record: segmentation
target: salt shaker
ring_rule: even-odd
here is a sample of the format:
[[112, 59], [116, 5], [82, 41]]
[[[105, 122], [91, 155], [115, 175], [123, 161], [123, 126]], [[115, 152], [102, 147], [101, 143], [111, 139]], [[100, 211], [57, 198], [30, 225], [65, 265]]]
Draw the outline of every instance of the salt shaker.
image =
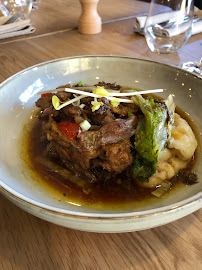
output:
[[79, 17], [78, 28], [79, 32], [83, 34], [96, 34], [101, 32], [102, 28], [102, 24], [100, 16], [99, 16], [97, 11], [97, 7], [99, 0], [80, 0], [80, 1], [82, 8], [82, 12], [80, 18]]

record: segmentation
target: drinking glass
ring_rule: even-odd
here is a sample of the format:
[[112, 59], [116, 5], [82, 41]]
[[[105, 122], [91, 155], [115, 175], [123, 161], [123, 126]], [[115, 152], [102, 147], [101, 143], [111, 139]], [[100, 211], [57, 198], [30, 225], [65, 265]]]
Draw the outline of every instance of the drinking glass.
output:
[[[175, 52], [185, 44], [190, 37], [192, 32], [192, 25], [194, 13], [194, 0], [151, 0], [151, 5], [147, 17], [144, 30], [146, 41], [149, 47], [152, 52], [163, 53], [171, 53]], [[162, 9], [159, 14], [156, 14], [157, 7]]]
[[33, 1], [32, 9], [38, 9], [38, 2], [39, 4], [40, 0], [33, 0], [32, 3]]
[[191, 62], [192, 61], [184, 63], [183, 63], [181, 67], [186, 70], [194, 73], [202, 77], [202, 57], [199, 61]]
[[19, 12], [21, 19], [26, 19], [28, 16], [32, 8], [32, 0], [0, 0], [0, 10], [4, 16], [7, 16], [12, 15]]

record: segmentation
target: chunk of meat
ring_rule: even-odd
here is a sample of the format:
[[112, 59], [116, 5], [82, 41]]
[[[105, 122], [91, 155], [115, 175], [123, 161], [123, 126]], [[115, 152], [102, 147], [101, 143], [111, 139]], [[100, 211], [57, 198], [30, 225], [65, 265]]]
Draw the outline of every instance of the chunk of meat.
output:
[[51, 119], [47, 122], [43, 122], [42, 127], [43, 132], [46, 134], [48, 142], [53, 140], [57, 141], [58, 144], [67, 148], [70, 148], [71, 144], [74, 148], [77, 145], [75, 140], [70, 138], [62, 133], [58, 127], [57, 123], [53, 120]]
[[57, 95], [57, 96], [60, 100], [61, 101], [63, 102], [68, 100], [71, 96], [71, 93], [64, 91], [58, 91], [56, 95]]
[[59, 142], [55, 140], [51, 141], [47, 148], [47, 152], [48, 151], [50, 155], [60, 158], [60, 159], [65, 167], [75, 172], [77, 176], [82, 176], [88, 180], [92, 181], [90, 182], [94, 182], [97, 180], [96, 177], [93, 172], [89, 169], [90, 167], [90, 161], [89, 159], [85, 159], [80, 153], [81, 152], [74, 151], [72, 147], [66, 147], [62, 146], [58, 143]]
[[42, 110], [46, 110], [45, 109], [50, 107], [52, 104], [52, 96], [55, 95], [63, 102], [69, 99], [71, 95], [72, 94], [65, 91], [59, 91], [55, 94], [53, 93], [49, 93], [42, 95], [42, 97], [38, 99], [35, 103], [38, 108], [39, 106]]
[[130, 141], [130, 139], [127, 139], [122, 142], [110, 145], [111, 144], [109, 144], [103, 147], [106, 152], [106, 161], [101, 164], [102, 167], [108, 171], [111, 172], [121, 173], [123, 171], [129, 166], [131, 165], [134, 159], [134, 157], [132, 156], [130, 148], [132, 147]]
[[109, 101], [106, 98], [98, 99], [98, 101], [102, 101], [103, 102], [103, 106], [102, 106], [97, 110], [93, 112], [92, 113], [91, 106], [92, 108], [91, 101], [94, 99], [90, 98], [92, 99], [86, 99], [82, 102], [87, 106], [84, 109], [84, 111], [90, 120], [91, 124], [96, 125], [104, 125], [113, 121], [116, 119], [114, 115], [111, 111], [111, 109], [109, 105]]
[[98, 130], [96, 131], [88, 131], [80, 134], [77, 140], [79, 147], [80, 151], [84, 153], [87, 158], [95, 158], [99, 155], [101, 154], [101, 146], [103, 146], [109, 144], [118, 143], [123, 141], [124, 140], [129, 138], [135, 134], [135, 125], [137, 121], [137, 117], [133, 116], [127, 119], [122, 119], [118, 121], [114, 121], [105, 125]]
[[128, 116], [129, 113], [136, 114], [137, 110], [138, 112], [138, 107], [134, 104], [129, 104], [127, 105], [131, 105], [133, 106], [129, 106], [120, 104], [119, 106], [115, 107], [111, 107], [111, 110], [112, 112], [117, 114], [121, 116]]
[[83, 176], [83, 177], [92, 182], [96, 181], [96, 176], [91, 172], [90, 167], [90, 158], [89, 158], [80, 151], [80, 148], [76, 141], [76, 140], [70, 138], [62, 133], [58, 127], [57, 123], [51, 119], [47, 122], [43, 122], [42, 128], [49, 142], [48, 147], [47, 145], [47, 150], [49, 154], [60, 159], [68, 169], [73, 170], [77, 173], [77, 175]]
[[100, 81], [97, 85], [96, 83], [95, 86], [104, 86], [105, 89], [109, 89], [120, 90], [123, 88], [119, 85], [115, 83], [117, 82], [113, 83], [105, 83], [103, 80], [101, 83]]
[[127, 119], [122, 119], [114, 121], [103, 126], [98, 132], [100, 133], [99, 144], [102, 145], [110, 144], [119, 142], [131, 137], [132, 136], [135, 134], [135, 125], [137, 122], [137, 117], [135, 116], [133, 116]]
[[49, 142], [48, 149], [49, 153], [53, 155], [57, 155], [68, 168], [76, 170], [79, 175], [88, 176], [88, 180], [92, 181], [96, 181], [96, 175], [92, 171], [91, 161], [97, 158], [101, 160], [96, 164], [102, 166], [106, 170], [110, 172], [113, 171], [117, 173], [121, 172], [129, 166], [133, 160], [133, 157], [130, 151], [131, 144], [129, 139], [135, 132], [136, 117], [133, 116], [128, 119], [122, 119], [118, 121], [114, 121], [105, 125], [96, 131], [87, 131], [80, 134], [77, 139], [72, 139], [62, 133], [58, 127], [58, 124], [54, 120], [50, 118], [49, 121], [43, 122], [42, 128]]
[[46, 96], [45, 96], [38, 99], [35, 103], [37, 107], [41, 108], [41, 110], [45, 110], [45, 109], [50, 107], [52, 104], [52, 98], [53, 94], [51, 94]]
[[[93, 98], [86, 97], [80, 102], [86, 105], [82, 109], [78, 106], [74, 106], [71, 104], [59, 110], [55, 110], [52, 105], [52, 94], [39, 99], [35, 104], [43, 110], [41, 119], [43, 120], [42, 127], [43, 133], [40, 140], [48, 140], [47, 152], [54, 157], [59, 158], [63, 165], [71, 170], [74, 170], [78, 175], [83, 177], [92, 182], [99, 181], [104, 181], [103, 178], [99, 176], [99, 169], [107, 176], [104, 179], [108, 179], [111, 171], [115, 174], [120, 173], [128, 167], [133, 162], [133, 157], [131, 150], [130, 137], [134, 135], [137, 121], [136, 115], [126, 119], [116, 119], [111, 107], [110, 102], [105, 98], [99, 98], [98, 101], [103, 101], [103, 106], [93, 113], [91, 109], [92, 105], [91, 102]], [[67, 136], [61, 128], [62, 123], [71, 122], [78, 124], [85, 119], [88, 120], [92, 126], [92, 130], [80, 133], [77, 137]], [[66, 92], [61, 89], [56, 94], [60, 101], [64, 102], [71, 98], [72, 94]], [[118, 111], [122, 111], [121, 116], [125, 116], [134, 108], [124, 109], [121, 104]], [[117, 85], [109, 85], [108, 83], [107, 87], [112, 88], [112, 87], [119, 88]]]
[[100, 154], [100, 150], [101, 148], [98, 140], [100, 135], [99, 132], [100, 131], [86, 131], [88, 132], [81, 133], [78, 138], [77, 141], [79, 149], [79, 151], [83, 153], [85, 157], [91, 159], [95, 158]]
[[77, 106], [70, 105], [65, 107], [61, 110], [61, 111], [67, 119], [72, 120], [73, 118], [75, 122], [79, 124], [80, 123], [84, 120], [82, 112], [82, 109]]

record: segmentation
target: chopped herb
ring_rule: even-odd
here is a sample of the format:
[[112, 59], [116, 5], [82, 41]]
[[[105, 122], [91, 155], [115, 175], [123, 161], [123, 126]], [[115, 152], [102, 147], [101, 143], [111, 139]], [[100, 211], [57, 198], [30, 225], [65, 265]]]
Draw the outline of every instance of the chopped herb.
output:
[[85, 85], [83, 81], [81, 81], [77, 84], [80, 86], [84, 86]]
[[73, 150], [74, 148], [72, 144], [70, 146], [70, 150]]
[[134, 116], [134, 114], [130, 112], [128, 112], [128, 117]]

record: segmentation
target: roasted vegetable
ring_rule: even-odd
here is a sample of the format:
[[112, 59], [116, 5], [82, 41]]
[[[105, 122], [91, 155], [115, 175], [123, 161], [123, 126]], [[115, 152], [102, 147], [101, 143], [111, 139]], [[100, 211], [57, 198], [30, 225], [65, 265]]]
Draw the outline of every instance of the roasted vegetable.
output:
[[144, 98], [139, 95], [136, 98], [137, 103], [141, 110], [143, 114], [142, 118], [139, 120], [136, 132], [135, 139], [135, 148], [137, 152], [134, 163], [133, 168], [133, 176], [138, 179], [142, 181], [148, 181], [148, 178], [153, 175], [156, 171], [156, 167], [159, 157], [160, 152], [165, 146], [167, 142], [168, 136], [168, 124], [169, 116], [168, 109], [165, 103], [153, 98]]

